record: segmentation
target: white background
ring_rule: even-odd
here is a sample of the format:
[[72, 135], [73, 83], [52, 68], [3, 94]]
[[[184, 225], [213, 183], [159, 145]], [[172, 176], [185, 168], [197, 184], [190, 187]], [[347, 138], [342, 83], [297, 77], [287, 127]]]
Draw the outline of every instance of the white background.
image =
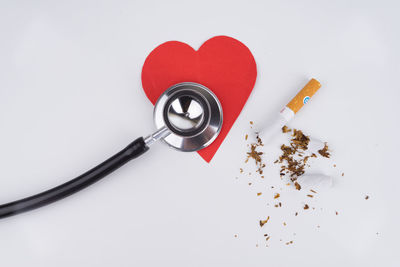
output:
[[[398, 168], [399, 132], [400, 17], [398, 1], [117, 1], [15, 1], [1, 0], [0, 8], [0, 202], [6, 202], [45, 190], [80, 174], [119, 150], [135, 138], [153, 132], [152, 107], [142, 90], [140, 77], [142, 64], [150, 51], [167, 40], [184, 41], [196, 49], [205, 41], [214, 35], [229, 35], [249, 46], [257, 62], [258, 76], [255, 88], [240, 116], [210, 164], [205, 163], [196, 153], [178, 153], [159, 143], [146, 154], [95, 185], [69, 198], [44, 208], [0, 221], [0, 257], [2, 266], [311, 266], [398, 266], [400, 181]], [[305, 194], [284, 186], [276, 170], [268, 171], [264, 180], [255, 175], [239, 174], [240, 166], [251, 172], [252, 165], [244, 163], [246, 144], [244, 140], [250, 120], [260, 122], [277, 111], [312, 77], [319, 79], [323, 87], [290, 124], [330, 144], [337, 170], [346, 174], [335, 178], [333, 188], [318, 193], [315, 199], [306, 199]], [[274, 208], [272, 184], [283, 187], [281, 200], [284, 206], [280, 209]], [[261, 229], [257, 222], [269, 215], [272, 221]], [[303, 201], [308, 201], [316, 210], [302, 211]], [[264, 232], [270, 234], [269, 248], [263, 236]]]

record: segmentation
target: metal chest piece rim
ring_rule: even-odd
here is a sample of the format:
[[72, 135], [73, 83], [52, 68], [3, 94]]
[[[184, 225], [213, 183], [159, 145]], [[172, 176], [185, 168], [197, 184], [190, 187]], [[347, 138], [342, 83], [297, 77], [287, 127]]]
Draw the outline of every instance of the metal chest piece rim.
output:
[[154, 112], [154, 119], [157, 129], [168, 129], [169, 134], [163, 138], [163, 141], [171, 147], [180, 151], [190, 152], [199, 150], [206, 147], [216, 139], [222, 127], [223, 119], [223, 114], [221, 105], [215, 94], [209, 89], [203, 85], [191, 82], [185, 82], [174, 85], [169, 88], [160, 96], [155, 105]]

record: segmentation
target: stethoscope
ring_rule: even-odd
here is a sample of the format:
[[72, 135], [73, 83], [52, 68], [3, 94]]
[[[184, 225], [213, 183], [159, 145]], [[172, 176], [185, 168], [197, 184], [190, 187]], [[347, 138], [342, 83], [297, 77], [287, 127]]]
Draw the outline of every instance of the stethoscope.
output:
[[153, 143], [159, 140], [163, 140], [167, 145], [180, 151], [190, 152], [199, 150], [208, 146], [215, 140], [221, 129], [223, 121], [223, 114], [221, 105], [215, 94], [208, 88], [200, 84], [189, 82], [175, 84], [169, 88], [160, 96], [155, 105], [154, 112], [154, 121], [158, 130], [145, 138], [141, 137], [132, 142], [125, 148], [107, 160], [78, 177], [51, 189], [43, 192], [23, 199], [0, 205], [0, 218], [11, 216], [47, 205], [77, 192], [98, 181], [125, 164], [129, 161], [141, 155], [148, 150]]

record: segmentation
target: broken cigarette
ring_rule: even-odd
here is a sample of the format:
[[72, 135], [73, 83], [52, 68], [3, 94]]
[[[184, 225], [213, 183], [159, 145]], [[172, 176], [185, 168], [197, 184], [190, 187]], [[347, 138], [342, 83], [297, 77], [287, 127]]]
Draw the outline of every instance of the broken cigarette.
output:
[[313, 78], [305, 85], [303, 89], [299, 91], [295, 97], [280, 111], [279, 116], [276, 116], [264, 130], [260, 131], [260, 136], [264, 143], [268, 143], [276, 133], [277, 133], [281, 130], [283, 126], [287, 124], [294, 116], [304, 105], [308, 103], [311, 98], [319, 89], [321, 85], [317, 80]]

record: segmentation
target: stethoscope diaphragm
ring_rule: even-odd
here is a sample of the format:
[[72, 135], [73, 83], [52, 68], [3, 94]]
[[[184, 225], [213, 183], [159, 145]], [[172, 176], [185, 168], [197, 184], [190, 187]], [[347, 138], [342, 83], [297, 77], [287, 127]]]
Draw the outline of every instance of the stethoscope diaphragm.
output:
[[182, 151], [196, 151], [201, 149], [213, 142], [218, 135], [222, 127], [223, 118], [222, 107], [216, 96], [205, 86], [195, 83], [186, 82], [174, 85], [167, 89], [159, 98], [155, 105], [154, 112], [154, 118], [155, 124], [158, 129], [166, 129], [163, 138], [164, 142], [176, 149]]

